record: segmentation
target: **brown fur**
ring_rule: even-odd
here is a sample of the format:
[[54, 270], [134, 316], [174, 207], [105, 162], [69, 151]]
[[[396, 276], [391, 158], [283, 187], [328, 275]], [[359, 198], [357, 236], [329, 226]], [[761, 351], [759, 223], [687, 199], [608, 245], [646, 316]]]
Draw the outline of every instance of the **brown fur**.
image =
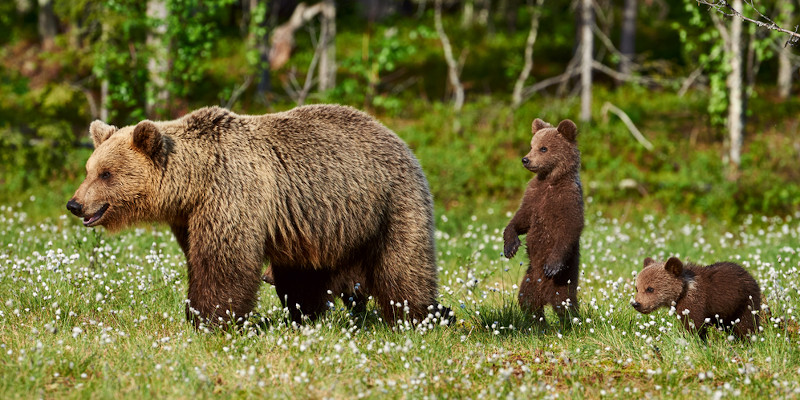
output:
[[582, 189], [579, 173], [580, 165], [580, 154], [576, 143], [577, 128], [572, 121], [564, 120], [555, 129], [540, 119], [535, 119], [532, 125], [531, 151], [523, 160], [523, 165], [537, 176], [529, 182], [519, 209], [504, 230], [504, 255], [509, 258], [514, 256], [520, 244], [519, 235], [527, 234], [526, 243], [530, 263], [520, 288], [519, 300], [522, 307], [543, 320], [543, 307], [550, 304], [563, 321], [568, 311], [577, 311], [577, 291], [579, 272], [579, 240], [584, 224]]
[[243, 317], [255, 307], [263, 262], [270, 260], [277, 293], [295, 321], [303, 315], [316, 318], [334, 298], [326, 291], [343, 292], [357, 276], [364, 294], [374, 296], [387, 322], [395, 322], [404, 311], [390, 303], [407, 303], [410, 318], [424, 319], [437, 297], [437, 271], [435, 266], [433, 205], [426, 178], [415, 156], [395, 134], [368, 115], [346, 106], [314, 105], [262, 116], [238, 115], [218, 107], [202, 108], [177, 120], [160, 122], [142, 121], [137, 125], [118, 129], [95, 120], [90, 129], [96, 148], [87, 163], [87, 177], [67, 206], [75, 214], [84, 217], [88, 226], [103, 225], [113, 231], [139, 221], [168, 222], [187, 258], [189, 282], [188, 300], [195, 315], [214, 321], [231, 319], [227, 311]]
[[684, 264], [675, 256], [664, 262], [657, 262], [649, 258], [644, 260], [644, 268], [638, 276], [636, 282], [636, 295], [632, 305], [639, 312], [647, 314], [661, 307], [675, 306], [675, 310], [687, 330], [698, 332], [701, 338], [705, 339], [707, 326], [714, 325], [726, 329], [732, 328], [734, 333], [741, 338], [758, 331], [761, 300], [760, 289], [756, 281], [747, 271], [737, 264], [729, 262], [722, 262], [703, 267], [690, 264]]

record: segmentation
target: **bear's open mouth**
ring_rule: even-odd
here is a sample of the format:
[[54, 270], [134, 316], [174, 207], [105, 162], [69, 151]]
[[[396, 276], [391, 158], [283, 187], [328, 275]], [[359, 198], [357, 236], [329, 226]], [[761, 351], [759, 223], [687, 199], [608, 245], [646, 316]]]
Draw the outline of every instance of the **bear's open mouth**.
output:
[[111, 204], [107, 203], [102, 207], [102, 208], [92, 215], [88, 217], [84, 217], [84, 221], [83, 222], [84, 226], [91, 226], [97, 222], [104, 214]]

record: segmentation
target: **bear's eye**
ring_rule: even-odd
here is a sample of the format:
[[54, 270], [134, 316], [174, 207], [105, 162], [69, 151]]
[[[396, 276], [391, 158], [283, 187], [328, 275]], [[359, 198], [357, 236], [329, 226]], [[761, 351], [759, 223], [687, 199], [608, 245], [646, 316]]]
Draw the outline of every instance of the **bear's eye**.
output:
[[651, 287], [647, 287], [645, 291], [648, 293], [650, 293], [654, 292], [654, 289]]
[[540, 148], [539, 151], [543, 153], [546, 153], [548, 149], [546, 148], [548, 147], [544, 147], [544, 146]]
[[111, 173], [109, 171], [105, 171], [101, 173], [100, 172], [100, 176], [99, 174], [100, 179], [107, 180], [111, 177]]

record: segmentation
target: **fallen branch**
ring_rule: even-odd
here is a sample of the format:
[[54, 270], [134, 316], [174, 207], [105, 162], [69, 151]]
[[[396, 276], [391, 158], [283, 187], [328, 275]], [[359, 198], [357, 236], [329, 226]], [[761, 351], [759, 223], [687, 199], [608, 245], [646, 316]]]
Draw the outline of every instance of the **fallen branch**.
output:
[[562, 83], [567, 81], [576, 75], [579, 71], [578, 67], [572, 66], [563, 73], [559, 75], [542, 80], [533, 85], [526, 88], [525, 87], [523, 97], [525, 100], [537, 92], [546, 88], [553, 85]]
[[299, 3], [288, 21], [275, 28], [270, 41], [271, 45], [269, 54], [270, 68], [273, 70], [278, 70], [289, 60], [294, 42], [294, 34], [296, 30], [321, 13], [325, 19], [332, 15], [335, 16], [335, 7], [332, 3], [324, 1], [309, 7], [304, 3]]
[[606, 120], [608, 112], [610, 111], [619, 117], [637, 141], [649, 151], [653, 151], [653, 147], [652, 143], [647, 140], [636, 127], [627, 114], [623, 111], [609, 102], [605, 102], [601, 110], [601, 112]]
[[230, 109], [249, 86], [253, 80], [253, 75], [248, 75], [243, 84], [238, 87], [233, 91], [229, 100], [225, 103], [224, 108]]

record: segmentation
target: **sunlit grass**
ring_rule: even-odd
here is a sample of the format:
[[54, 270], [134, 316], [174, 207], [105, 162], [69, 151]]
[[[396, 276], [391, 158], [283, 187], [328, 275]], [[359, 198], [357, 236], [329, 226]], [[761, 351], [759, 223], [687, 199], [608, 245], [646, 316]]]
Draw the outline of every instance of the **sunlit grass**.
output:
[[[458, 212], [437, 215], [441, 302], [456, 311], [456, 323], [440, 327], [438, 321], [390, 328], [378, 320], [372, 302], [365, 313], [349, 314], [340, 302], [321, 320], [299, 326], [287, 323], [272, 286], [262, 287], [257, 314], [243, 327], [208, 333], [195, 331], [184, 319], [184, 301], [187, 284], [184, 257], [166, 226], [144, 226], [111, 236], [104, 231], [82, 228], [77, 219], [66, 216], [32, 219], [26, 212], [37, 213], [51, 205], [34, 198], [0, 208], [0, 387], [4, 398], [29, 397], [62, 398], [183, 398], [206, 397], [351, 398], [446, 397], [462, 398], [595, 397], [787, 397], [800, 395], [800, 337], [797, 318], [800, 263], [800, 214], [781, 218], [746, 217], [739, 226], [678, 216], [589, 211], [582, 241], [582, 273], [579, 295], [581, 313], [563, 326], [552, 312], [547, 313], [548, 324], [538, 323], [520, 311], [515, 297], [527, 262], [524, 251], [511, 261], [501, 257], [501, 232], [508, 218], [501, 206], [475, 212], [476, 216], [454, 219]], [[701, 264], [722, 260], [738, 261], [756, 277], [766, 298], [762, 331], [750, 341], [738, 341], [721, 332], [711, 332], [707, 344], [686, 333], [667, 309], [647, 316], [635, 313], [629, 305], [636, 272], [645, 256], [664, 258], [670, 254]]]

